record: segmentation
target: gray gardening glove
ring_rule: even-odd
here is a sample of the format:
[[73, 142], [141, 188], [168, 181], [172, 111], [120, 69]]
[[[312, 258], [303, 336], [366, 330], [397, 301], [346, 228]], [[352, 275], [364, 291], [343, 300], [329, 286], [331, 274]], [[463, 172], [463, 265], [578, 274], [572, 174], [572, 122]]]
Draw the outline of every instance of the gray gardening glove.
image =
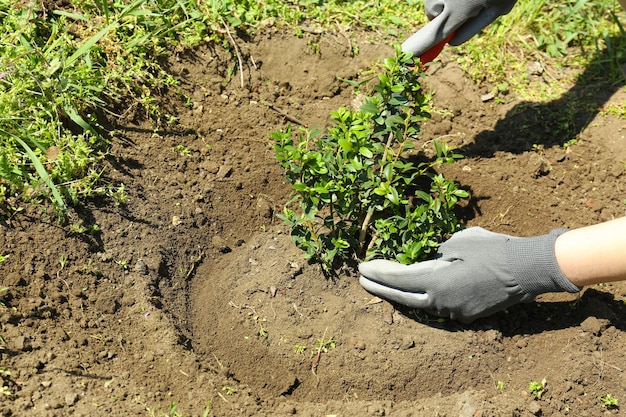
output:
[[509, 13], [517, 0], [424, 0], [425, 10], [427, 15], [431, 22], [409, 38], [402, 45], [403, 51], [413, 53], [417, 58], [447, 38], [454, 33], [453, 37], [449, 40], [449, 44], [456, 46], [464, 43], [500, 16]]
[[410, 265], [403, 265], [392, 261], [376, 260], [362, 263], [358, 268], [361, 274], [360, 283], [368, 292], [408, 307], [422, 309], [432, 314], [466, 322], [495, 313], [519, 302], [531, 302], [537, 295], [548, 292], [577, 292], [581, 290], [563, 275], [556, 261], [554, 249], [555, 240], [566, 229], [556, 229], [546, 235], [536, 237], [522, 238], [494, 233], [478, 227], [473, 227], [457, 233], [439, 247], [436, 259]]

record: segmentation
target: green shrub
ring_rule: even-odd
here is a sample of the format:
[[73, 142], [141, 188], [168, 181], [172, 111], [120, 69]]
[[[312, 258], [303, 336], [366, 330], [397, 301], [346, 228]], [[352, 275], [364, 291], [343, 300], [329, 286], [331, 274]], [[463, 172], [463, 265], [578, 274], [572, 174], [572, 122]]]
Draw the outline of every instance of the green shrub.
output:
[[326, 271], [331, 271], [335, 261], [352, 258], [369, 259], [376, 257], [393, 258], [406, 264], [425, 259], [446, 236], [458, 230], [459, 226], [453, 210], [459, 198], [466, 197], [468, 193], [433, 169], [462, 157], [450, 151], [447, 144], [432, 141], [437, 156], [429, 160], [415, 150], [420, 132], [420, 123], [429, 118], [429, 96], [423, 92], [418, 79], [424, 75], [419, 64], [397, 47], [395, 56], [385, 59], [372, 93], [359, 110], [339, 109], [331, 114], [332, 124], [325, 134], [304, 128], [295, 136], [291, 127], [271, 134], [275, 142], [276, 156], [296, 194], [280, 217], [290, 226], [292, 239], [309, 260], [320, 262]]

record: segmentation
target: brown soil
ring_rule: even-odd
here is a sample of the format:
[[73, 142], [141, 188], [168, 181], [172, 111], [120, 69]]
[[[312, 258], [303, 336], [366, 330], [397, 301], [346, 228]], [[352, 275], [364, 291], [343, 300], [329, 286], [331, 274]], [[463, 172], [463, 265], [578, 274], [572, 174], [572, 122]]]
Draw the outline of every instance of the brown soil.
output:
[[[172, 69], [181, 80], [181, 88], [161, 96], [161, 107], [180, 122], [157, 133], [136, 114], [113, 121], [118, 132], [106, 164], [106, 181], [124, 185], [129, 199], [121, 206], [110, 200], [93, 202], [71, 214], [69, 225], [62, 227], [39, 209], [27, 209], [1, 226], [2, 255], [11, 255], [0, 267], [1, 287], [7, 287], [0, 310], [2, 344], [0, 368], [11, 373], [3, 378], [10, 395], [0, 395], [0, 416], [127, 416], [169, 413], [171, 402], [186, 416], [201, 416], [209, 403], [212, 416], [384, 416], [500, 416], [557, 415], [590, 416], [620, 412], [602, 405], [597, 397], [609, 394], [626, 402], [626, 312], [623, 282], [586, 289], [579, 299], [571, 295], [547, 295], [468, 325], [448, 321], [422, 323], [413, 312], [400, 312], [362, 290], [353, 271], [328, 281], [316, 265], [306, 265], [277, 216], [291, 192], [275, 159], [268, 134], [290, 123], [285, 114], [310, 126], [327, 124], [329, 112], [355, 101], [355, 92], [336, 77], [352, 78], [392, 50], [383, 43], [360, 41], [360, 54], [352, 57], [350, 43], [340, 34], [302, 40], [285, 33], [272, 32], [240, 45], [245, 61], [243, 89], [237, 72], [229, 83], [224, 82], [234, 58], [218, 47], [204, 48], [171, 61]], [[438, 112], [424, 127], [424, 140], [443, 137], [468, 157], [444, 171], [473, 195], [460, 213], [464, 223], [519, 236], [542, 234], [556, 227], [577, 227], [624, 215], [624, 163], [626, 156], [623, 120], [599, 114], [604, 105], [624, 100], [624, 92], [601, 81], [588, 87], [575, 86], [560, 99], [549, 103], [525, 103], [504, 94], [497, 100], [481, 101], [490, 86], [476, 86], [446, 54], [428, 73], [427, 86], [434, 91]], [[547, 385], [539, 400], [528, 394], [528, 383], [546, 378]], [[335, 340], [313, 368], [317, 339]], [[70, 224], [99, 225], [95, 235], [71, 233]], [[564, 148], [563, 122], [578, 142]], [[320, 42], [319, 54], [307, 43]], [[191, 107], [177, 90], [191, 98]]]

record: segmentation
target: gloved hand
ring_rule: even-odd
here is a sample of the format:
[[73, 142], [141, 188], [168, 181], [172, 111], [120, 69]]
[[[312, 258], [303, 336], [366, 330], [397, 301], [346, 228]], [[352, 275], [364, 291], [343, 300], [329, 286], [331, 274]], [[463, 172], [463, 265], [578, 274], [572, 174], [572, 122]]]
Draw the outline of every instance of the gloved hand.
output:
[[403, 265], [389, 260], [375, 260], [363, 263], [358, 267], [361, 274], [360, 283], [368, 292], [411, 308], [419, 308], [435, 315], [468, 322], [504, 309], [519, 302], [531, 302], [537, 295], [548, 292], [577, 292], [581, 289], [569, 281], [562, 273], [556, 260], [554, 246], [556, 238], [568, 230], [556, 229], [546, 235], [535, 237], [523, 238], [494, 233], [478, 227], [473, 227], [457, 233], [439, 247], [435, 259], [411, 265]]
[[404, 52], [412, 52], [414, 56], [419, 57], [434, 46], [446, 39], [453, 33], [455, 34], [448, 43], [455, 46], [464, 43], [500, 16], [509, 13], [517, 0], [424, 0], [426, 13], [431, 22], [404, 42], [402, 48]]

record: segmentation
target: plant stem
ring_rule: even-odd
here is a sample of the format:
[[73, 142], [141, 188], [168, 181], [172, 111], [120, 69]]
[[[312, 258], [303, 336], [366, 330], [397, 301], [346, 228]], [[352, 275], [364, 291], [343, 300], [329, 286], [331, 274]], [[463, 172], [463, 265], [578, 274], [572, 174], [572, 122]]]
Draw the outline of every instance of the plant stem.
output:
[[[370, 207], [367, 212], [360, 229], [359, 238], [359, 251], [362, 256], [364, 256], [365, 241], [367, 234], [368, 227], [372, 217], [375, 209], [374, 207]], [[393, 140], [393, 132], [390, 132], [387, 141], [383, 155], [379, 173], [382, 177], [383, 172], [384, 164], [386, 160], [388, 152], [391, 148]]]
[[367, 212], [363, 222], [360, 229], [359, 240], [359, 251], [363, 257], [364, 255], [365, 241], [370, 220], [374, 212], [375, 207], [370, 207]]
[[318, 349], [313, 361], [311, 370], [314, 375], [316, 375], [316, 371], [320, 361], [321, 357], [322, 351], [325, 345], [325, 336], [327, 329], [328, 328], [326, 328], [320, 341]]

